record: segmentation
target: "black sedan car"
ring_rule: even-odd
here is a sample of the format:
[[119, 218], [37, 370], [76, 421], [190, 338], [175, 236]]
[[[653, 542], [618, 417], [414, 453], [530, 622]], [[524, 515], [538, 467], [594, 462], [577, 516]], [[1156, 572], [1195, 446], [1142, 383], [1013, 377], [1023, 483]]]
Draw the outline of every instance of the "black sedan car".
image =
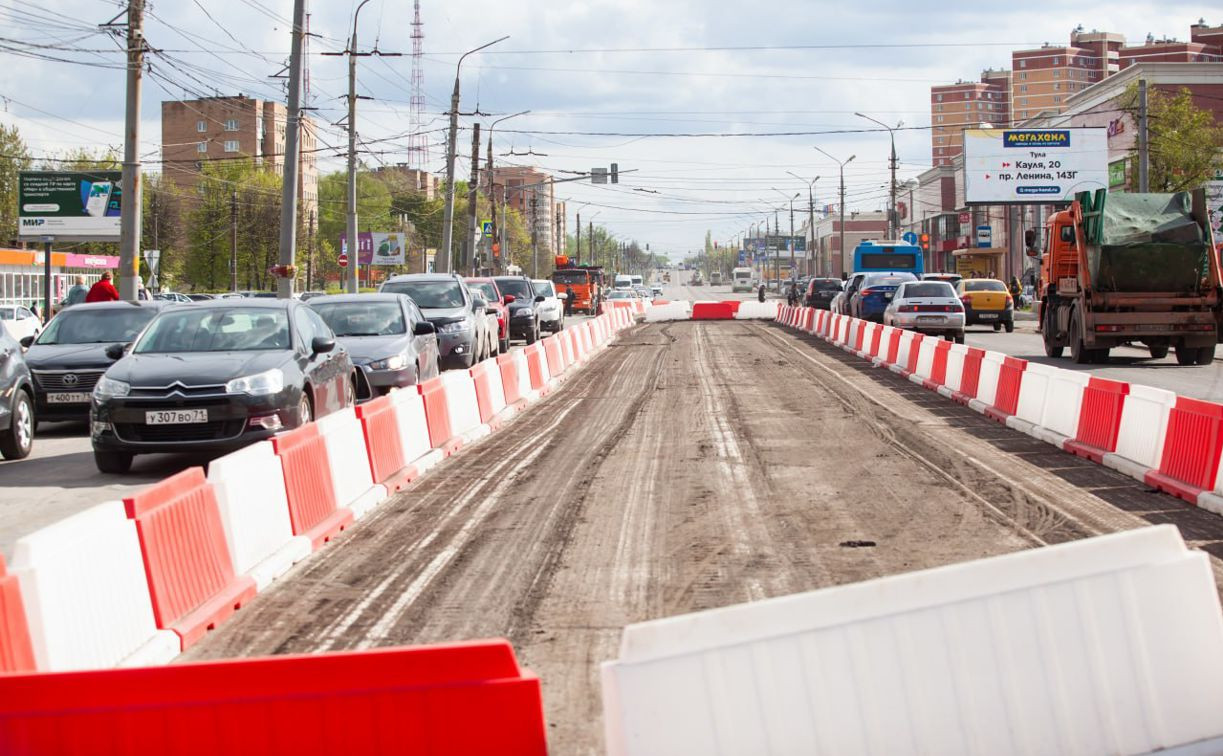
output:
[[75, 305], [58, 313], [36, 339], [23, 338], [23, 345], [29, 347], [25, 358], [34, 378], [36, 413], [39, 422], [52, 421], [87, 421], [89, 417], [90, 397], [95, 384], [115, 360], [105, 354], [112, 345], [130, 343], [162, 308], [169, 306], [168, 302], [153, 301], [88, 303]]
[[510, 317], [510, 338], [522, 338], [528, 344], [532, 344], [540, 338], [541, 323], [537, 305], [545, 301], [545, 297], [536, 293], [530, 279], [524, 276], [501, 276], [493, 279], [508, 305]]
[[355, 368], [357, 401], [363, 401], [387, 393], [393, 388], [413, 385], [438, 375], [440, 359], [435, 328], [408, 296], [400, 294], [322, 295], [311, 299], [308, 306], [317, 312], [333, 331], [339, 344], [346, 349]]
[[167, 307], [151, 322], [124, 357], [121, 347], [112, 347], [111, 354], [119, 359], [96, 384], [92, 398], [91, 437], [97, 469], [110, 474], [127, 472], [135, 454], [196, 451], [225, 452], [354, 404], [352, 365], [346, 351], [338, 347], [332, 331], [318, 313], [296, 300], [264, 299], [236, 299]]
[[25, 458], [32, 451], [35, 422], [34, 391], [30, 372], [25, 363], [20, 345], [4, 329], [0, 327], [0, 456], [12, 460]]
[[820, 309], [830, 309], [831, 302], [836, 296], [844, 291], [842, 279], [836, 278], [811, 278], [807, 284], [804, 291], [803, 302], [804, 306]]

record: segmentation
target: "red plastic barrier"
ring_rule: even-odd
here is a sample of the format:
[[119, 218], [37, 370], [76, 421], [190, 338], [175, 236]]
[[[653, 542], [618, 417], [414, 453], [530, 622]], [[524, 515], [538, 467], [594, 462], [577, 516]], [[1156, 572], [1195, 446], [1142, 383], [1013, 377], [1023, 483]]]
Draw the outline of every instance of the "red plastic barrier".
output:
[[981, 365], [984, 355], [984, 350], [978, 348], [968, 347], [964, 357], [959, 391], [953, 392], [952, 398], [956, 401], [965, 404], [977, 396]]
[[450, 423], [447, 394], [440, 375], [418, 385], [418, 390], [423, 398], [431, 446], [442, 450], [445, 458], [455, 453], [462, 445], [462, 439], [454, 436]]
[[1076, 437], [1065, 441], [1063, 449], [1101, 464], [1105, 453], [1115, 453], [1125, 400], [1129, 392], [1129, 383], [1091, 377], [1083, 392]]
[[509, 354], [500, 354], [496, 359], [501, 375], [505, 401], [507, 406], [520, 409], [526, 402], [519, 389], [518, 366], [513, 356]]
[[489, 754], [546, 756], [546, 733], [539, 679], [520, 668], [507, 641], [476, 642], [353, 652], [199, 662], [158, 667], [0, 676], [0, 753], [16, 755], [109, 754], [340, 754], [360, 756], [395, 753], [470, 756]]
[[184, 650], [231, 615], [257, 592], [254, 580], [248, 576], [236, 576], [213, 488], [206, 480], [202, 468], [193, 466], [124, 499], [126, 515], [136, 524], [149, 586], [155, 622], [159, 628], [170, 629], [179, 635]]
[[924, 381], [924, 385], [928, 388], [932, 390], [945, 384], [948, 356], [952, 342], [948, 341], [944, 339], [940, 339], [935, 345], [930, 378]]
[[[726, 302], [698, 302], [693, 305], [691, 320], [724, 320], [733, 319], [734, 315], [732, 308]], [[786, 318], [782, 323], [789, 325], [789, 318], [791, 314], [788, 307], [785, 314]]]
[[497, 430], [501, 424], [500, 420], [496, 417], [493, 401], [493, 390], [492, 381], [489, 373], [490, 367], [486, 360], [473, 366], [470, 370], [475, 389], [481, 423], [489, 426], [491, 430]]
[[869, 354], [873, 357], [877, 357], [879, 353], [881, 338], [884, 326], [878, 323], [873, 326], [869, 349]]
[[533, 345], [526, 348], [526, 353], [530, 383], [532, 390], [538, 392], [542, 396], [548, 392], [548, 388], [544, 376], [544, 364], [545, 358], [542, 350]]
[[920, 333], [914, 333], [909, 344], [909, 349], [907, 357], [907, 363], [904, 367], [906, 374], [912, 374], [916, 372], [921, 350], [921, 343], [925, 340], [926, 336]]
[[741, 302], [740, 300], [727, 300], [723, 302], [729, 305], [731, 309], [732, 314], [737, 314], [740, 306]]
[[993, 407], [985, 407], [984, 414], [1000, 422], [1005, 422], [1007, 417], [1014, 415], [1017, 407], [1023, 373], [1027, 365], [1027, 360], [1006, 356], [999, 370], [998, 382]]
[[548, 365], [550, 375], [554, 377], [559, 376], [566, 368], [564, 357], [558, 336], [550, 336], [542, 341]]
[[857, 331], [851, 342], [851, 348], [856, 351], [862, 351], [862, 344], [864, 343], [865, 333], [869, 324], [865, 321], [859, 321]]
[[1149, 471], [1145, 477], [1146, 484], [1195, 504], [1201, 491], [1214, 490], [1220, 459], [1220, 450], [1223, 443], [1223, 405], [1179, 396], [1175, 406], [1170, 410], [1159, 471]]
[[400, 437], [397, 414], [389, 396], [382, 396], [355, 408], [356, 414], [361, 423], [374, 482], [384, 485], [390, 493], [400, 491], [419, 476], [417, 467], [407, 464]]
[[18, 578], [8, 574], [4, 557], [0, 554], [0, 674], [35, 671], [36, 666]]
[[902, 333], [900, 329], [894, 329], [890, 336], [885, 361], [888, 365], [895, 364], [898, 356], [899, 346]]
[[812, 332], [814, 329], [814, 324], [816, 312], [815, 308], [805, 308], [805, 317], [803, 323], [802, 329], [807, 332]]
[[275, 452], [281, 458], [285, 479], [286, 491], [294, 535], [304, 535], [310, 538], [314, 548], [318, 548], [353, 522], [352, 512], [346, 508], [337, 506], [325, 443], [314, 424], [310, 423], [297, 429], [273, 437], [272, 441]]

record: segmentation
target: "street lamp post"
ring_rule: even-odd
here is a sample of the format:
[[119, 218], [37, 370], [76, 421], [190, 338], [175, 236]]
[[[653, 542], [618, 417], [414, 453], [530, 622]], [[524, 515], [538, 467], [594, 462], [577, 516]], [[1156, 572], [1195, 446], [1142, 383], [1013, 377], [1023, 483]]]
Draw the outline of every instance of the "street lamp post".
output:
[[434, 265], [438, 272], [450, 272], [452, 262], [453, 224], [454, 201], [455, 195], [454, 184], [460, 92], [460, 73], [463, 60], [469, 55], [508, 39], [508, 35], [468, 51], [461, 56], [456, 66], [456, 73], [451, 101], [446, 172], [446, 195], [444, 209], [442, 250], [440, 252], [441, 266]]
[[[859, 112], [855, 112], [856, 115], [881, 126], [888, 130], [891, 144], [890, 167], [891, 176], [890, 187], [890, 206], [888, 228], [889, 226], [889, 239], [895, 240], [898, 236], [897, 199], [897, 184], [896, 175], [898, 164], [894, 135], [894, 128], [876, 119]], [[904, 123], [900, 122], [898, 127]]]
[[855, 159], [856, 155], [852, 155], [844, 161], [839, 161], [834, 157], [817, 146], [812, 146], [819, 152], [829, 158], [838, 163], [840, 174], [839, 199], [839, 212], [840, 216], [839, 227], [839, 253], [841, 257], [842, 269], [844, 265], [845, 245], [845, 193], [844, 170], [845, 165]]
[[788, 241], [788, 246], [790, 254], [790, 274], [793, 279], [796, 263], [794, 245], [794, 213], [793, 204], [794, 200], [800, 197], [802, 193], [796, 193], [792, 196], [774, 187], [772, 189], [788, 199], [790, 208], [790, 231]]
[[[815, 239], [814, 220], [814, 208], [813, 191], [815, 183], [819, 180], [820, 176], [817, 176], [808, 182], [809, 196], [809, 229], [811, 236], [811, 243], [806, 250], [806, 257], [810, 261]], [[785, 171], [790, 175], [800, 180], [805, 182], [805, 179], [790, 171]], [[808, 271], [813, 274], [817, 271]]]

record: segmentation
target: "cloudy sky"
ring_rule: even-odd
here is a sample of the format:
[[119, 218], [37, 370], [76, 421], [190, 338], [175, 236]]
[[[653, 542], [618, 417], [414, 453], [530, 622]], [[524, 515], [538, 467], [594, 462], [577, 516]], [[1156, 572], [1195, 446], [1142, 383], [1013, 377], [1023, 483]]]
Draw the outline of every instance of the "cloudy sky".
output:
[[[837, 165], [813, 149], [814, 144], [842, 159], [857, 155], [845, 171], [849, 209], [874, 210], [886, 205], [888, 135], [854, 114], [856, 110], [895, 125], [902, 180], [930, 167], [928, 86], [977, 76], [983, 68], [1008, 66], [1010, 49], [1066, 43], [1075, 25], [1122, 33], [1134, 44], [1149, 34], [1185, 39], [1197, 18], [1223, 25], [1223, 13], [1216, 4], [1189, 2], [984, 3], [947, 0], [937, 4], [910, 2], [831, 3], [794, 0], [564, 0], [510, 3], [473, 0], [421, 0], [425, 37], [423, 64], [427, 130], [443, 128], [458, 54], [502, 36], [511, 38], [463, 63], [462, 109], [491, 115], [462, 118], [463, 126], [528, 109], [532, 112], [499, 125], [493, 147], [499, 164], [532, 164], [559, 173], [618, 163], [624, 175], [618, 187], [575, 182], [557, 186], [558, 195], [587, 220], [677, 257], [700, 246], [707, 228], [718, 240], [730, 240], [783, 205], [782, 230], [789, 228], [788, 197], [801, 190], [795, 209], [806, 208], [807, 182], [816, 176], [816, 206], [836, 201]], [[121, 48], [98, 26], [124, 11], [117, 0], [0, 0], [0, 120], [20, 126], [35, 154], [54, 154], [73, 147], [121, 146], [124, 91]], [[159, 158], [160, 101], [239, 92], [262, 98], [283, 98], [280, 80], [273, 78], [287, 59], [292, 0], [150, 0], [146, 34], [154, 53], [144, 90], [142, 154]], [[360, 59], [358, 79], [360, 133], [369, 165], [406, 162], [411, 66], [412, 0], [370, 0], [360, 16], [360, 47], [404, 56]], [[357, 0], [312, 0], [309, 97], [326, 145], [346, 145], [340, 126], [347, 84], [345, 59], [321, 54], [345, 49]], [[431, 133], [430, 170], [444, 171], [441, 133]], [[324, 170], [341, 169], [340, 151], [322, 152]], [[471, 132], [464, 128], [458, 139], [461, 153], [470, 153]]]

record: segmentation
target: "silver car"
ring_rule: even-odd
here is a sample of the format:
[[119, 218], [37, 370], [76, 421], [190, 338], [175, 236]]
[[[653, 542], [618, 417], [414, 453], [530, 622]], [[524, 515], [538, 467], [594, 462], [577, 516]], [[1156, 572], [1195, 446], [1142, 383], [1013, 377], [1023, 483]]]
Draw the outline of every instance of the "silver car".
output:
[[964, 308], [950, 283], [942, 281], [909, 281], [900, 283], [892, 299], [883, 314], [883, 324], [899, 328], [913, 330], [928, 334], [941, 335], [958, 343], [964, 343], [964, 333], [965, 317]]

